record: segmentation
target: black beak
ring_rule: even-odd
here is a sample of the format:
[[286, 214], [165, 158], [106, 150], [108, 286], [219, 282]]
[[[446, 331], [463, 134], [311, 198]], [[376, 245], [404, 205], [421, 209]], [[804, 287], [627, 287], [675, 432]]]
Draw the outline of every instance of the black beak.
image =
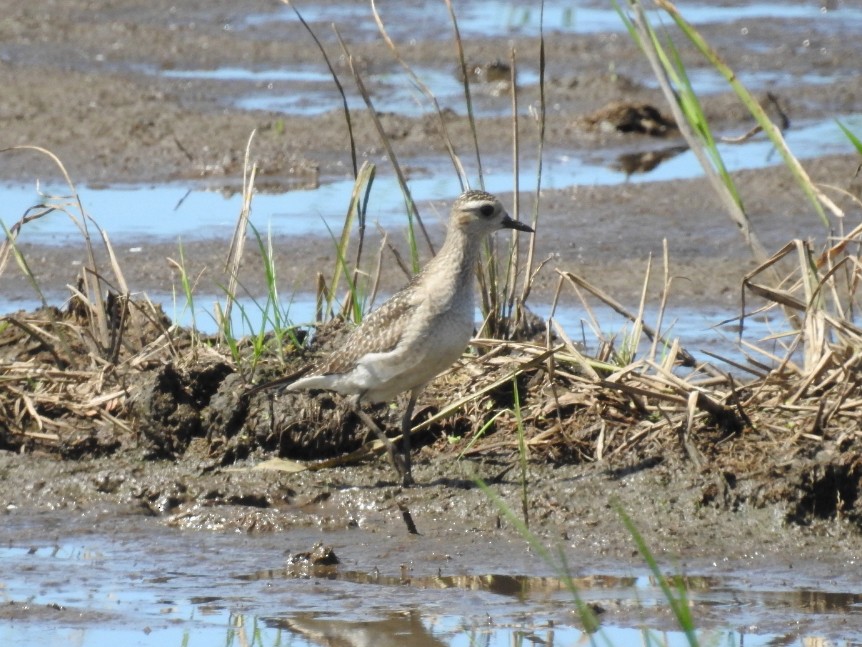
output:
[[503, 228], [507, 228], [532, 233], [534, 233], [534, 229], [530, 227], [530, 226], [519, 221], [516, 221], [507, 215], [502, 219], [501, 224]]

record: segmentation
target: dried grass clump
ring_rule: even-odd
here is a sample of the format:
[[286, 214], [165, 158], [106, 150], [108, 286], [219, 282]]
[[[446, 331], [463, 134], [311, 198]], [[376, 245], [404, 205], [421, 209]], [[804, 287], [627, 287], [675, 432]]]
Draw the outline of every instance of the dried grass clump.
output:
[[[31, 208], [7, 232], [0, 250], [0, 278], [13, 258], [42, 301], [43, 307], [32, 313], [16, 313], [0, 319], [0, 447], [19, 450], [36, 445], [74, 456], [96, 451], [110, 451], [119, 445], [119, 437], [132, 431], [124, 414], [133, 376], [164, 361], [165, 353], [176, 358], [190, 347], [184, 332], [174, 329], [161, 309], [144, 298], [133, 300], [107, 234], [84, 210], [75, 187], [61, 161], [51, 152], [35, 146], [21, 146], [8, 151], [33, 152], [49, 157], [56, 165], [68, 186], [67, 196], [42, 195], [43, 201]], [[64, 310], [49, 306], [39, 287], [38, 282], [16, 242], [23, 228], [30, 222], [47, 217], [68, 217], [80, 231], [87, 257], [73, 285], [68, 285], [70, 297]]]
[[[733, 375], [694, 359], [676, 340], [668, 340], [642, 322], [643, 303], [639, 312], [631, 314], [609, 296], [572, 273], [561, 273], [562, 278], [625, 315], [634, 325], [633, 336], [647, 335], [649, 349], [644, 357], [621, 365], [618, 359], [632, 353], [606, 344], [596, 358], [585, 358], [558, 327], [545, 345], [484, 340], [476, 342], [488, 352], [476, 362], [476, 381], [462, 390], [472, 393], [445, 408], [422, 427], [455, 410], [463, 410], [476, 429], [500, 406], [499, 389], [506, 389], [509, 404], [516, 383], [527, 435], [526, 445], [534, 455], [560, 460], [614, 460], [633, 452], [651, 457], [678, 450], [699, 468], [712, 458], [722, 464], [761, 468], [766, 457], [792, 459], [807, 443], [813, 451], [827, 442], [842, 452], [862, 437], [862, 331], [855, 321], [859, 310], [860, 258], [862, 225], [817, 256], [806, 241], [792, 241], [743, 280], [743, 309], [753, 295], [759, 305], [741, 319], [776, 312], [787, 328], [755, 343], [739, 338], [747, 361], [719, 358], [735, 368]], [[501, 415], [494, 420], [497, 431], [455, 449], [469, 455], [502, 450], [517, 452], [514, 415]], [[760, 278], [774, 276], [779, 265], [787, 273], [773, 287]], [[784, 353], [765, 350], [778, 342]]]
[[[806, 241], [796, 240], [791, 242], [744, 279], [744, 290], [766, 301], [753, 315], [780, 310], [784, 311], [787, 329], [775, 333], [771, 339], [780, 341], [784, 354], [766, 353], [754, 346], [748, 348], [776, 365], [751, 386], [750, 402], [758, 406], [764, 425], [773, 430], [792, 430], [792, 440], [806, 438], [819, 442], [827, 439], [834, 440], [840, 445], [862, 434], [862, 330], [857, 322], [860, 304], [862, 225], [817, 255]], [[759, 281], [762, 273], [783, 262], [791, 267], [779, 284], [773, 287]], [[777, 422], [768, 421], [770, 412], [775, 415]], [[753, 357], [749, 361], [754, 365], [763, 365]]]
[[94, 304], [83, 306], [76, 295], [64, 311], [48, 306], [31, 313], [18, 313], [0, 318], [0, 447], [16, 449], [35, 446], [51, 449], [68, 456], [110, 451], [118, 447], [122, 434], [134, 434], [126, 415], [126, 404], [137, 375], [163, 361], [165, 348], [176, 343], [169, 335], [170, 324], [160, 309], [147, 302], [139, 303], [116, 297], [107, 298], [114, 316], [108, 318], [107, 332], [116, 340], [115, 349], [106, 359], [101, 352], [102, 348], [92, 333], [91, 320], [86, 313]]

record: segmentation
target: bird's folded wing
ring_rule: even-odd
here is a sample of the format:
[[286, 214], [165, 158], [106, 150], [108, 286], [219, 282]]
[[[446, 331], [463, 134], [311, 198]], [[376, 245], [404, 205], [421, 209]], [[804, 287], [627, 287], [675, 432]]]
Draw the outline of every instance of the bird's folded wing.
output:
[[383, 353], [393, 350], [401, 340], [409, 323], [411, 311], [416, 307], [408, 291], [402, 291], [393, 296], [379, 308], [368, 315], [358, 327], [351, 332], [335, 351], [314, 368], [313, 373], [321, 375], [349, 372], [354, 367], [359, 359], [370, 353]]

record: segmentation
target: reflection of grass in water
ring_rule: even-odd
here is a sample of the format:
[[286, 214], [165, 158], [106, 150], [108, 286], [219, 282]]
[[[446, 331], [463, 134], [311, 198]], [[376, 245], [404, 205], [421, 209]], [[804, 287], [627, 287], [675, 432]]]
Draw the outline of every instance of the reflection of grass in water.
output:
[[[537, 9], [519, 3], [507, 2], [505, 17], [503, 23], [507, 29], [511, 30], [524, 27], [530, 25], [535, 19], [533, 13]], [[558, 27], [566, 29], [572, 29], [575, 25], [575, 20], [577, 11], [576, 7], [567, 5], [563, 7], [560, 16]]]
[[[591, 607], [583, 601], [576, 580], [573, 576], [562, 547], [553, 552], [544, 545], [539, 538], [530, 531], [528, 527], [484, 481], [478, 478], [474, 481], [495, 505], [499, 511], [516, 529], [530, 547], [551, 570], [571, 595], [584, 630], [590, 637], [590, 644], [602, 644], [610, 647], [614, 644], [603, 631], [598, 617]], [[666, 576], [661, 570], [653, 553], [635, 525], [619, 504], [615, 502], [613, 507], [632, 538], [638, 551], [661, 589], [663, 595], [688, 643], [692, 647], [696, 647], [700, 644], [694, 619], [691, 612], [684, 577], [680, 575], [676, 576]], [[651, 644], [652, 639], [650, 630], [644, 629], [647, 644]]]

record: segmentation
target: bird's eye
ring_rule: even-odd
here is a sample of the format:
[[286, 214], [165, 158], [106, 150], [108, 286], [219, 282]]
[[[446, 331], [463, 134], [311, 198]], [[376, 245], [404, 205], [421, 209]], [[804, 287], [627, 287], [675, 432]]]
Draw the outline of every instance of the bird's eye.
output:
[[485, 217], [489, 217], [494, 214], [495, 209], [493, 205], [483, 205], [480, 210], [481, 215]]

